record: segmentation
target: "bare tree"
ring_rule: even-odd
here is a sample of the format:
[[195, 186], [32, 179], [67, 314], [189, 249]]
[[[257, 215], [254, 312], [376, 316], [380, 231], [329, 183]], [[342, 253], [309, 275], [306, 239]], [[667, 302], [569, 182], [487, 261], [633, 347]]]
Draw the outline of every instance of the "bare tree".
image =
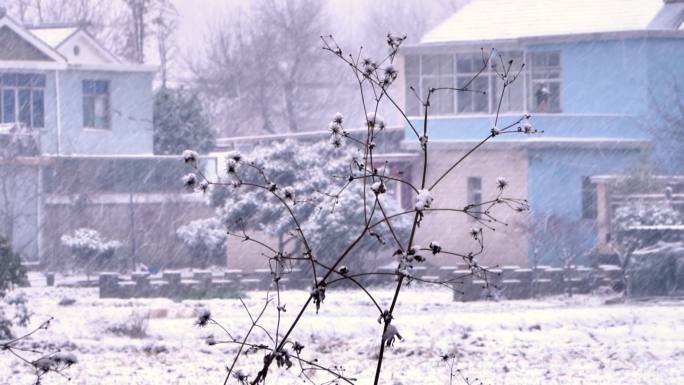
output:
[[23, 22], [29, 24], [60, 23], [80, 23], [100, 41], [109, 46], [118, 40], [117, 35], [121, 32], [114, 25], [120, 14], [120, 9], [114, 2], [107, 0], [17, 0], [8, 3], [8, 11], [17, 17]]
[[167, 87], [169, 67], [177, 51], [174, 34], [178, 24], [177, 20], [178, 14], [176, 9], [170, 0], [160, 0], [158, 11], [158, 16], [153, 20], [156, 27], [156, 39], [157, 47], [160, 63], [160, 76], [162, 89]]
[[[508, 182], [502, 178], [497, 181], [498, 193], [490, 199], [458, 208], [436, 208], [432, 193], [470, 154], [496, 137], [512, 134], [532, 134], [538, 132], [531, 125], [527, 113], [514, 121], [504, 122], [496, 115], [487, 135], [463, 155], [452, 160], [450, 166], [428, 177], [429, 159], [428, 119], [432, 97], [438, 92], [484, 92], [470, 87], [479, 74], [460, 88], [431, 88], [423, 95], [416, 95], [422, 105], [425, 119], [419, 125], [408, 119], [402, 109], [388, 92], [399, 75], [392, 63], [404, 38], [388, 34], [387, 41], [390, 52], [379, 60], [368, 59], [362, 49], [351, 53], [343, 50], [331, 36], [322, 37], [324, 49], [351, 71], [358, 87], [367, 130], [362, 140], [351, 136], [344, 126], [346, 121], [342, 114], [335, 114], [329, 125], [331, 146], [350, 146], [360, 154], [349, 161], [348, 175], [329, 175], [339, 181], [340, 187], [332, 191], [311, 191], [307, 194], [275, 182], [279, 171], [264, 166], [261, 162], [245, 158], [235, 151], [226, 155], [226, 167], [230, 180], [208, 180], [198, 167], [198, 153], [188, 150], [182, 156], [192, 167], [194, 172], [183, 176], [183, 183], [190, 189], [205, 191], [210, 188], [228, 189], [230, 194], [243, 194], [245, 189], [262, 191], [282, 208], [282, 221], [290, 227], [292, 236], [303, 246], [298, 250], [289, 252], [245, 232], [229, 234], [252, 244], [262, 252], [273, 276], [274, 295], [268, 295], [263, 305], [255, 313], [242, 302], [251, 324], [246, 332], [233, 334], [213, 318], [209, 309], [200, 311], [197, 321], [198, 326], [217, 325], [228, 336], [226, 340], [208, 339], [209, 345], [230, 344], [239, 346], [225, 377], [224, 385], [232, 379], [243, 385], [264, 383], [273, 366], [286, 369], [297, 368], [300, 378], [315, 385], [312, 373], [322, 373], [333, 377], [328, 383], [354, 383], [355, 378], [347, 374], [340, 365], [325, 364], [316, 357], [305, 357], [302, 353], [304, 346], [296, 340], [295, 331], [308, 308], [320, 309], [334, 284], [346, 281], [358, 288], [376, 311], [379, 337], [374, 384], [379, 384], [385, 351], [402, 339], [395, 317], [402, 288], [414, 281], [448, 287], [457, 291], [462, 276], [444, 280], [423, 278], [413, 273], [413, 267], [422, 264], [432, 255], [442, 253], [458, 259], [468, 266], [470, 274], [485, 280], [495, 273], [478, 263], [477, 258], [484, 250], [485, 229], [492, 229], [504, 223], [494, 215], [498, 206], [520, 212], [527, 210], [527, 201], [504, 196]], [[380, 105], [386, 102], [395, 107], [405, 119], [410, 139], [419, 145], [419, 163], [422, 169], [418, 180], [403, 179], [386, 174], [386, 164], [375, 159], [375, 142], [383, 133], [385, 122], [377, 112]], [[358, 226], [350, 226], [351, 241], [330, 258], [322, 259], [323, 251], [312, 246], [311, 233], [301, 218], [302, 204], [317, 207], [335, 207], [339, 204], [358, 205], [362, 207], [354, 221]], [[474, 250], [462, 251], [444, 250], [437, 239], [424, 248], [414, 243], [422, 222], [428, 220], [430, 213], [438, 211], [459, 213], [470, 217], [483, 227], [469, 231], [477, 245]], [[281, 296], [281, 281], [295, 263], [307, 265], [311, 287], [309, 295], [287, 327], [281, 324], [281, 313], [286, 311]], [[394, 273], [368, 270], [352, 259], [364, 239], [372, 238], [372, 231], [384, 227], [390, 235], [388, 242], [377, 242], [377, 250], [393, 256], [396, 262]], [[390, 213], [386, 185], [391, 182], [403, 183], [411, 189], [415, 203], [412, 209]], [[390, 302], [379, 301], [360, 280], [373, 275], [389, 275], [395, 278], [394, 293]], [[256, 373], [248, 374], [237, 368], [243, 351], [264, 352], [261, 367]], [[516, 80], [522, 69], [510, 61], [497, 74], [503, 82], [502, 93], [498, 96], [501, 101], [507, 87]], [[261, 320], [263, 314], [273, 306], [277, 312], [276, 325], [265, 325]], [[396, 222], [405, 217], [410, 218], [410, 231], [406, 234], [397, 233]], [[359, 198], [347, 199], [351, 185], [357, 185], [363, 192]], [[488, 68], [491, 54], [483, 52], [481, 72]], [[453, 364], [450, 369], [453, 378]]]
[[124, 0], [127, 9], [126, 16], [126, 20], [122, 26], [124, 29], [124, 44], [119, 47], [119, 54], [127, 59], [137, 63], [144, 63], [145, 59], [145, 43], [150, 33], [148, 26], [152, 21], [152, 8], [157, 2], [153, 0]]
[[202, 60], [190, 64], [197, 77], [198, 85], [218, 117], [217, 125], [222, 126], [224, 134], [255, 132], [274, 133], [280, 129], [295, 132], [323, 128], [314, 122], [322, 120], [324, 115], [334, 113], [329, 110], [332, 101], [342, 101], [341, 89], [353, 90], [352, 83], [343, 81], [338, 75], [340, 71], [329, 65], [331, 59], [320, 55], [316, 42], [322, 31], [329, 30], [327, 13], [324, 3], [316, 0], [260, 0], [227, 15], [223, 23], [213, 27], [209, 33]]

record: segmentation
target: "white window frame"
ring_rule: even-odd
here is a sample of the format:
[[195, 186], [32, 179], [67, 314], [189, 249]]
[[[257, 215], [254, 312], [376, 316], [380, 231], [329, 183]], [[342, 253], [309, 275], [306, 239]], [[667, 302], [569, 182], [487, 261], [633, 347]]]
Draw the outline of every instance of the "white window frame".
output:
[[[83, 128], [91, 130], [112, 130], [111, 97], [111, 81], [107, 79], [83, 79], [81, 88], [82, 94], [83, 120]], [[104, 99], [106, 104], [106, 113], [105, 120], [106, 124], [102, 127], [98, 127], [95, 123], [97, 122], [97, 118], [95, 114], [96, 107], [95, 107], [97, 99]], [[89, 93], [85, 92], [84, 87], [86, 82], [91, 82], [95, 83], [99, 82], [103, 82], [107, 84], [107, 91], [103, 94], [98, 94], [97, 92]], [[93, 109], [92, 113], [93, 117], [93, 125], [88, 125], [86, 121], [86, 116], [85, 112], [86, 108], [86, 98], [89, 97], [93, 98]]]
[[[481, 79], [486, 76], [487, 89], [483, 90], [488, 94], [484, 95], [469, 91], [454, 91], [455, 96], [454, 115], [470, 115], [489, 114], [492, 109], [490, 93], [491, 95], [493, 72], [489, 66], [477, 77]], [[481, 68], [482, 52], [475, 53], [455, 54], [455, 69], [456, 87], [461, 88], [477, 74]], [[473, 97], [484, 97], [487, 105], [486, 111], [479, 111], [473, 110], [469, 111], [459, 112], [460, 105], [459, 101], [459, 97], [465, 97], [467, 94], [470, 98], [472, 108], [474, 103]], [[458, 73], [458, 59], [466, 59], [478, 64], [468, 72]], [[474, 91], [483, 91], [479, 87], [475, 86], [471, 83], [470, 89]], [[458, 77], [463, 77], [464, 81], [458, 81]]]
[[[532, 88], [533, 81], [538, 82], [533, 76], [534, 67], [531, 63], [534, 55], [541, 54], [547, 55], [558, 54], [557, 77], [551, 78], [550, 81], [558, 84], [558, 109], [538, 113], [558, 114], [562, 112], [562, 54], [560, 50], [529, 51], [525, 49], [518, 49], [512, 48], [500, 51], [505, 61], [509, 57], [517, 57], [519, 65], [520, 59], [524, 58], [526, 68], [521, 72], [514, 85], [522, 88], [520, 97], [522, 98], [521, 109], [503, 109], [500, 114], [510, 114], [525, 113], [529, 111], [535, 112]], [[440, 55], [452, 55], [454, 67], [452, 73], [454, 87], [461, 87], [465, 84], [458, 83], [458, 78], [465, 75], [458, 72], [458, 60], [466, 55], [472, 58], [481, 57], [481, 51], [467, 51], [449, 54], [436, 52], [432, 53], [407, 55], [417, 58], [417, 73], [405, 75], [405, 82], [406, 114], [411, 117], [422, 117], [424, 111], [408, 86], [414, 86], [418, 95], [423, 99], [427, 94], [424, 83], [425, 78], [438, 79], [442, 76], [438, 74], [433, 75], [423, 74], [423, 61], [425, 56]], [[487, 101], [488, 107], [487, 111], [475, 111], [459, 112], [459, 96], [462, 92], [455, 91], [453, 97], [453, 105], [450, 112], [441, 113], [432, 107], [430, 116], [488, 116], [496, 113], [499, 95], [496, 91], [496, 74], [489, 65], [480, 75], [480, 77], [487, 76]], [[468, 72], [465, 76], [470, 75], [469, 79], [478, 72], [480, 66], [474, 71]], [[417, 80], [417, 84], [410, 84], [408, 79]], [[416, 103], [419, 111], [412, 111]], [[518, 73], [512, 70], [511, 75]], [[414, 104], [411, 109], [409, 103]], [[514, 69], [518, 67], [514, 63]]]
[[[533, 51], [526, 54], [526, 59], [529, 64], [527, 80], [526, 84], [530, 91], [527, 94], [527, 108], [530, 112], [535, 113], [553, 114], [562, 113], [562, 58], [560, 50], [547, 50], [543, 51]], [[534, 90], [536, 84], [543, 84], [546, 83], [553, 83], [557, 84], [558, 94], [557, 96], [558, 104], [557, 108], [553, 108], [543, 111], [537, 110]], [[552, 55], [557, 55], [558, 65], [555, 67], [548, 64], [544, 66], [536, 66], [534, 63], [534, 55], [543, 55], [547, 57], [547, 63]], [[548, 76], [548, 74], [556, 72], [558, 76], [554, 77]], [[539, 74], [546, 72], [547, 77], [544, 77]]]

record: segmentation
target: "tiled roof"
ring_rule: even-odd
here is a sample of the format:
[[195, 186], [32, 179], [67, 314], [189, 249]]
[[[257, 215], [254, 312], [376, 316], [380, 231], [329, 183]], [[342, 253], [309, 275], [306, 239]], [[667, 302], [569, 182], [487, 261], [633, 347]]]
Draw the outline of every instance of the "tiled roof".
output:
[[[528, 37], [562, 35], [588, 33], [658, 29], [657, 26], [649, 26], [664, 5], [663, 0], [473, 0], [444, 22], [426, 34], [420, 42], [430, 43], [508, 39]], [[667, 28], [676, 30], [680, 25]]]

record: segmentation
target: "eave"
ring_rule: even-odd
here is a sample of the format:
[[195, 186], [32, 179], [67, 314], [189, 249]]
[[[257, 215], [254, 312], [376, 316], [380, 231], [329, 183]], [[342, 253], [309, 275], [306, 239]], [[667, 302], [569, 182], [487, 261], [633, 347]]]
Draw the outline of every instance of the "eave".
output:
[[[532, 137], [521, 139], [494, 140], [487, 143], [482, 146], [483, 150], [493, 150], [497, 151], [506, 150], [516, 150], [529, 149], [534, 150], [557, 149], [579, 149], [602, 150], [633, 150], [648, 151], [652, 145], [649, 140], [639, 139], [611, 138], [598, 138], [542, 137]], [[467, 150], [472, 148], [479, 144], [482, 140], [474, 139], [466, 139], [462, 140], [437, 140], [429, 142], [429, 148], [435, 150]], [[404, 140], [401, 144], [402, 149], [411, 150], [417, 150], [420, 148], [419, 143], [415, 140], [408, 141]]]
[[158, 71], [157, 66], [150, 65], [128, 64], [123, 63], [101, 64], [75, 64], [40, 61], [30, 61], [0, 61], [0, 69], [10, 69], [20, 71], [36, 70], [43, 71], [63, 71], [72, 70], [91, 71], [114, 72], [144, 72], [153, 73]]
[[631, 30], [629, 31], [617, 31], [554, 35], [532, 36], [525, 37], [479, 40], [459, 40], [439, 42], [431, 42], [421, 43], [404, 46], [401, 50], [405, 53], [427, 53], [448, 48], [457, 50], [462, 49], [472, 51], [473, 48], [479, 49], [483, 47], [487, 48], [494, 47], [498, 49], [509, 47], [522, 47], [537, 44], [546, 44], [580, 42], [589, 41], [604, 41], [630, 39], [680, 39], [684, 38], [684, 30]]

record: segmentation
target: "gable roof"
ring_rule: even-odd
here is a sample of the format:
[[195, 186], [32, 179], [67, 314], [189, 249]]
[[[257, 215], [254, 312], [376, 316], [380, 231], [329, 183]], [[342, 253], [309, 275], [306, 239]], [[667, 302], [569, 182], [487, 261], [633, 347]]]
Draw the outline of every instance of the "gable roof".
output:
[[[424, 36], [420, 43], [436, 43], [460, 41], [472, 41], [510, 39], [530, 37], [641, 30], [652, 29], [662, 29], [655, 26], [648, 27], [664, 6], [663, 0], [487, 0], [473, 0]], [[678, 26], [663, 29], [678, 29]]]
[[52, 61], [61, 63], [65, 63], [65, 58], [56, 51], [48, 44], [26, 29], [20, 24], [4, 13], [4, 10], [0, 10], [0, 28], [7, 28], [22, 39], [34, 47]]
[[[84, 29], [81, 24], [54, 24], [34, 26], [24, 26], [9, 16], [4, 8], [0, 7], [0, 30], [4, 37], [0, 43], [19, 45], [22, 49], [16, 53], [4, 50], [5, 55], [0, 57], [0, 68], [29, 68], [57, 70], [62, 69], [76, 68], [86, 70], [94, 70], [132, 72], [157, 72], [157, 66], [133, 63], [126, 63], [121, 61], [103, 46]], [[10, 37], [14, 42], [9, 41]]]
[[84, 45], [97, 54], [97, 58], [105, 63], [120, 63], [119, 59], [102, 45], [79, 24], [55, 24], [51, 25], [32, 26], [27, 29], [64, 56], [69, 61], [84, 63], [84, 61], [64, 49], [72, 42], [76, 45]]

